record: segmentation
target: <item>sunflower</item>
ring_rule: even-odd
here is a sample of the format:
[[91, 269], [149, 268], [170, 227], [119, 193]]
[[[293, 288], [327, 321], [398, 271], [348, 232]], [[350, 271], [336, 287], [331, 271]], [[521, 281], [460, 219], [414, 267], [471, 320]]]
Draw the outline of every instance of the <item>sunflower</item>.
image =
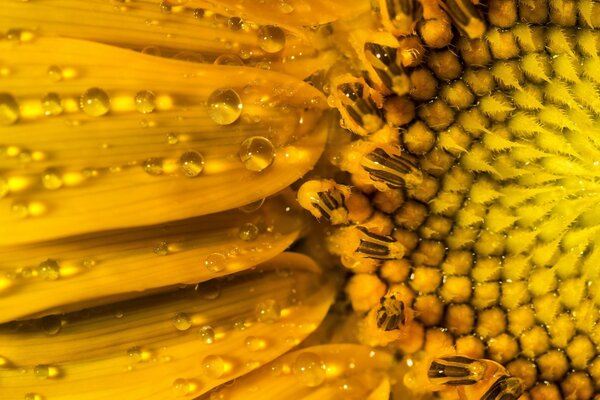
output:
[[198, 398], [205, 399], [419, 399], [502, 400], [600, 399], [600, 215], [596, 207], [600, 191], [600, 5], [592, 0], [304, 0], [5, 0], [0, 11], [0, 250], [0, 398], [9, 400]]

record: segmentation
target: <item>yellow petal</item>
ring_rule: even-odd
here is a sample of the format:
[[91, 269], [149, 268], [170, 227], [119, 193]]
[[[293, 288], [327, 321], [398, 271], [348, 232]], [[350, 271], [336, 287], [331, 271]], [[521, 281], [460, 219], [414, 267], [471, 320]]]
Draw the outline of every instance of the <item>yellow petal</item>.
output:
[[238, 210], [134, 229], [109, 231], [20, 246], [0, 247], [0, 275], [2, 279], [2, 306], [0, 322], [43, 313], [65, 312], [143, 295], [142, 291], [163, 289], [179, 284], [193, 284], [244, 270], [271, 258], [285, 250], [299, 236], [303, 221], [298, 214], [289, 210], [282, 200], [268, 200], [258, 211], [248, 214]]
[[[104, 45], [69, 39], [39, 38], [33, 42], [15, 45], [7, 42], [0, 43], [0, 53], [10, 51], [9, 68], [21, 71], [6, 78], [3, 88], [20, 103], [21, 121], [3, 128], [2, 138], [5, 154], [0, 160], [0, 169], [9, 170], [3, 178], [10, 192], [0, 201], [0, 236], [4, 245], [44, 240], [86, 232], [159, 223], [226, 210], [258, 200], [283, 189], [312, 168], [322, 151], [327, 125], [319, 118], [325, 103], [320, 92], [301, 81], [276, 73], [262, 70], [186, 63], [153, 57]], [[217, 124], [219, 110], [206, 105], [211, 93], [221, 89], [231, 89], [239, 95], [241, 112], [237, 119], [226, 125]], [[92, 117], [82, 112], [78, 105], [83, 92], [98, 86], [111, 98], [110, 110], [106, 116]], [[56, 92], [62, 97], [65, 111], [59, 116], [41, 116], [40, 98], [47, 92]], [[194, 179], [185, 175], [180, 157], [191, 150], [200, 153], [204, 161], [203, 170]], [[138, 91], [150, 90], [155, 94], [156, 111], [148, 114], [136, 112], [134, 99]], [[63, 186], [53, 191], [42, 185], [49, 168], [58, 168]], [[263, 146], [263, 154], [244, 147], [245, 140], [254, 137], [266, 138], [274, 147]], [[53, 64], [74, 75], [57, 82], [50, 80], [46, 72]], [[218, 113], [211, 117], [209, 111]]]
[[87, 399], [167, 399], [183, 396], [199, 395], [222, 383], [235, 378], [273, 359], [293, 346], [314, 330], [325, 314], [333, 298], [332, 282], [325, 281], [313, 261], [303, 255], [287, 253], [250, 272], [184, 289], [172, 293], [162, 294], [65, 315], [58, 320], [26, 321], [0, 327], [0, 340], [4, 365], [0, 372], [0, 399], [24, 398], [25, 394], [33, 392], [48, 399], [72, 399], [74, 395]]
[[[237, 380], [233, 386], [214, 389], [220, 398], [231, 400], [246, 399], [256, 396], [266, 399], [368, 399], [374, 400], [388, 399], [390, 386], [386, 374], [391, 367], [393, 358], [390, 354], [366, 346], [350, 344], [332, 344], [305, 348], [285, 355], [273, 362]], [[201, 399], [210, 398], [206, 396]]]

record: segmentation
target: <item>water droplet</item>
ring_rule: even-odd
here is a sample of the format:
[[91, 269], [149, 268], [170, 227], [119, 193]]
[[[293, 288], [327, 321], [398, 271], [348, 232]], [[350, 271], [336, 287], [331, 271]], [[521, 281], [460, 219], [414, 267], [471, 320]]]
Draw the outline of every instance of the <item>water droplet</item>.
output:
[[145, 54], [153, 56], [161, 56], [162, 53], [160, 49], [156, 46], [145, 46], [141, 51], [142, 54]]
[[49, 315], [41, 318], [40, 323], [42, 329], [46, 334], [51, 335], [55, 335], [59, 333], [62, 327], [62, 319], [57, 315]]
[[14, 97], [10, 94], [6, 93], [0, 93], [0, 125], [10, 125], [14, 123], [19, 119], [20, 113], [18, 104]]
[[182, 171], [185, 176], [190, 177], [195, 177], [199, 175], [203, 171], [204, 167], [204, 158], [200, 152], [194, 151], [187, 151], [182, 154], [179, 160], [180, 166]]
[[160, 4], [160, 8], [161, 12], [166, 13], [171, 13], [172, 9], [172, 5], [168, 2], [163, 0]]
[[292, 368], [293, 373], [300, 382], [309, 387], [315, 387], [321, 385], [324, 381], [326, 377], [326, 366], [317, 354], [309, 352], [304, 352], [297, 356]]
[[195, 8], [193, 12], [193, 16], [198, 19], [202, 19], [204, 17], [205, 11], [204, 9], [200, 8]]
[[192, 380], [188, 380], [183, 378], [179, 378], [173, 381], [173, 390], [176, 396], [183, 397], [195, 392], [198, 388], [198, 383]]
[[33, 371], [35, 376], [38, 378], [43, 379], [50, 379], [59, 377], [60, 374], [60, 370], [55, 366], [43, 364], [40, 364], [35, 366]]
[[218, 57], [217, 58], [214, 62], [215, 65], [240, 66], [244, 65], [243, 61], [241, 58], [234, 54], [223, 54]]
[[29, 392], [31, 393], [26, 393], [24, 397], [24, 400], [44, 400], [44, 398], [42, 395], [35, 393]]
[[243, 20], [239, 17], [230, 17], [227, 22], [228, 28], [233, 31], [237, 31], [243, 28]]
[[173, 324], [177, 330], [181, 331], [185, 331], [189, 329], [192, 325], [192, 321], [190, 317], [190, 316], [185, 313], [177, 313], [173, 318]]
[[48, 68], [47, 73], [47, 74], [51, 81], [56, 82], [60, 82], [63, 78], [63, 72], [61, 68], [55, 65], [53, 65]]
[[156, 97], [154, 93], [148, 90], [144, 90], [138, 92], [135, 96], [134, 101], [136, 110], [141, 113], [144, 114], [152, 113], [155, 109], [156, 105], [155, 103]]
[[205, 264], [206, 269], [212, 272], [218, 273], [224, 270], [226, 266], [226, 256], [221, 253], [213, 253], [206, 257]]
[[281, 312], [281, 308], [278, 302], [274, 299], [270, 299], [264, 301], [257, 304], [255, 311], [256, 317], [259, 322], [268, 323], [273, 323], [280, 319]]
[[267, 344], [267, 342], [263, 339], [258, 337], [252, 336], [248, 336], [246, 339], [245, 344], [247, 348], [251, 351], [260, 351], [265, 349]]
[[201, 366], [203, 371], [206, 376], [212, 379], [217, 379], [223, 376], [225, 369], [225, 363], [221, 356], [215, 355], [207, 355], [203, 360]]
[[96, 117], [102, 116], [108, 113], [110, 106], [110, 99], [107, 93], [103, 90], [99, 88], [91, 88], [86, 91], [80, 98], [80, 108], [88, 115]]
[[211, 93], [208, 99], [208, 115], [214, 122], [220, 125], [228, 125], [233, 123], [240, 117], [243, 106], [240, 98], [237, 92], [232, 89], [218, 89]]
[[127, 356], [134, 362], [146, 362], [152, 359], [153, 354], [152, 351], [146, 348], [138, 346], [134, 346], [136, 347], [129, 348], [127, 351]]
[[47, 259], [39, 264], [38, 269], [38, 275], [41, 279], [48, 280], [57, 280], [60, 276], [60, 268], [56, 260], [51, 259]]
[[63, 185], [62, 175], [61, 171], [56, 168], [49, 168], [44, 171], [42, 178], [42, 183], [45, 188], [51, 190], [55, 190], [61, 188]]
[[210, 344], [214, 343], [215, 338], [215, 334], [214, 330], [211, 326], [207, 325], [202, 327], [199, 330], [199, 336], [202, 342], [207, 343], [205, 344]]
[[152, 176], [158, 176], [163, 174], [163, 167], [162, 160], [158, 158], [149, 158], [143, 161], [143, 168], [146, 173]]
[[260, 48], [264, 51], [268, 53], [276, 53], [282, 50], [285, 44], [285, 34], [282, 29], [276, 26], [270, 25], [265, 25], [267, 26], [262, 26], [257, 30], [257, 34]]
[[154, 250], [153, 250], [155, 254], [160, 256], [164, 256], [168, 255], [169, 251], [168, 244], [167, 242], [163, 241], [154, 247]]
[[4, 197], [5, 196], [9, 193], [9, 186], [8, 181], [4, 178], [0, 176], [0, 198]]
[[234, 329], [239, 331], [243, 331], [247, 329], [248, 327], [245, 320], [243, 319], [242, 319], [234, 322]]
[[239, 152], [239, 156], [245, 168], [251, 171], [260, 172], [271, 165], [275, 157], [275, 152], [273, 144], [267, 138], [260, 136], [254, 136], [244, 140], [241, 145]]
[[240, 207], [238, 209], [243, 212], [246, 213], [251, 213], [256, 211], [261, 208], [262, 205], [264, 204], [265, 200], [264, 198], [258, 200]]
[[42, 108], [44, 112], [44, 115], [49, 116], [54, 116], [59, 115], [63, 112], [63, 108], [61, 98], [57, 93], [51, 92], [42, 98], [41, 102]]
[[252, 223], [244, 223], [241, 227], [239, 233], [239, 238], [245, 241], [250, 241], [255, 240], [259, 233], [259, 228], [255, 225]]
[[16, 201], [11, 204], [11, 212], [15, 217], [20, 218], [27, 218], [29, 215], [29, 208], [27, 203], [23, 201]]
[[169, 133], [166, 135], [167, 143], [170, 145], [174, 145], [179, 143], [179, 138], [177, 134], [173, 133]]
[[85, 268], [91, 268], [95, 266], [96, 264], [96, 260], [92, 259], [94, 258], [84, 258], [81, 263], [81, 265]]

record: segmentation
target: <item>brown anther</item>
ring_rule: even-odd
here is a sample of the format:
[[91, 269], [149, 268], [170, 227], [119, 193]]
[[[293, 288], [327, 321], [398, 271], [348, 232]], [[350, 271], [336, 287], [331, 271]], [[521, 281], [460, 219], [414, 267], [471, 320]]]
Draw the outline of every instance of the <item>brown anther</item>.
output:
[[452, 80], [458, 78], [462, 72], [462, 66], [457, 55], [448, 50], [443, 51], [433, 52], [429, 55], [427, 62], [429, 67], [440, 80]]
[[463, 75], [463, 79], [476, 96], [483, 96], [492, 92], [495, 88], [496, 84], [491, 72], [487, 69], [467, 69]]
[[426, 124], [421, 121], [417, 121], [402, 133], [402, 144], [408, 151], [416, 155], [424, 154], [433, 148], [436, 139], [434, 134], [430, 128], [428, 128]]
[[536, 24], [540, 24], [542, 25], [546, 23], [548, 16], [548, 0], [527, 0], [519, 2], [519, 14], [522, 20], [527, 23]]
[[451, 42], [453, 38], [453, 35], [450, 23], [448, 21], [441, 19], [430, 19], [422, 21], [419, 27], [419, 33], [426, 45], [433, 48], [442, 48], [448, 46]]
[[491, 61], [491, 56], [487, 41], [484, 39], [470, 39], [463, 37], [461, 37], [458, 42], [457, 46], [460, 52], [462, 60], [467, 66], [487, 66]]
[[401, 126], [407, 124], [413, 120], [415, 116], [415, 105], [407, 96], [393, 96], [388, 98], [384, 104], [384, 111], [387, 122], [394, 126]]
[[422, 120], [432, 129], [437, 131], [445, 129], [454, 121], [455, 113], [444, 101], [438, 99], [420, 107], [418, 111], [418, 117]]
[[410, 76], [411, 88], [409, 93], [414, 99], [424, 101], [434, 98], [437, 93], [437, 81], [430, 70], [425, 68], [421, 68], [413, 71]]
[[490, 23], [496, 26], [503, 28], [507, 28], [512, 27], [516, 23], [518, 15], [517, 14], [517, 5], [515, 0], [490, 0], [488, 4], [488, 19]]

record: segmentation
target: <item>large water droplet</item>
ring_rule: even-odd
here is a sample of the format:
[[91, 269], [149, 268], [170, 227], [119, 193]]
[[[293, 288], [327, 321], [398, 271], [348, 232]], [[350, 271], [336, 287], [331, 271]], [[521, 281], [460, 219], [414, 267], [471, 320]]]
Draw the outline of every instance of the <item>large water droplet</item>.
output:
[[63, 186], [63, 182], [62, 175], [61, 171], [56, 168], [49, 168], [44, 171], [42, 178], [42, 183], [45, 188], [51, 190], [55, 190], [60, 188]]
[[149, 158], [143, 161], [143, 168], [146, 173], [152, 176], [158, 176], [163, 174], [163, 164], [161, 159], [157, 158]]
[[58, 378], [60, 375], [60, 371], [57, 367], [52, 365], [41, 364], [35, 366], [33, 371], [35, 376], [38, 378], [43, 379], [47, 379]]
[[135, 95], [135, 107], [138, 112], [145, 114], [152, 113], [155, 109], [156, 105], [155, 103], [156, 97], [154, 93], [148, 90], [144, 90], [139, 92]]
[[169, 251], [168, 243], [164, 241], [163, 241], [154, 247], [154, 250], [153, 250], [156, 255], [164, 256], [168, 255]]
[[275, 157], [275, 152], [274, 147], [270, 140], [261, 136], [254, 136], [244, 140], [240, 147], [239, 156], [245, 168], [251, 171], [259, 172], [265, 169], [271, 165]]
[[257, 34], [260, 48], [268, 53], [276, 53], [282, 50], [285, 44], [285, 34], [282, 29], [276, 26], [266, 25], [267, 26], [262, 26], [257, 30]]
[[63, 112], [63, 108], [62, 103], [60, 96], [56, 93], [51, 92], [42, 98], [41, 103], [43, 111], [46, 116], [54, 116], [59, 115]]
[[63, 78], [63, 72], [61, 68], [55, 65], [53, 65], [48, 68], [47, 73], [48, 76], [50, 80], [54, 82], [58, 82], [62, 80]]
[[10, 94], [6, 93], [0, 93], [0, 125], [10, 125], [14, 123], [19, 119], [20, 113], [18, 104], [14, 97]]
[[223, 54], [218, 57], [217, 58], [214, 62], [215, 65], [242, 66], [244, 64], [242, 59], [238, 56], [234, 54]]
[[26, 393], [24, 397], [24, 400], [44, 400], [44, 397], [41, 395], [37, 393], [29, 392], [31, 393]]
[[212, 379], [217, 379], [223, 376], [225, 369], [225, 363], [221, 356], [215, 355], [207, 355], [203, 360], [201, 366], [203, 371], [206, 376]]
[[86, 91], [80, 98], [80, 108], [88, 115], [92, 116], [97, 117], [105, 115], [109, 111], [110, 107], [110, 99], [107, 93], [103, 90], [99, 88], [91, 88]]
[[261, 302], [257, 304], [255, 311], [256, 317], [259, 322], [268, 323], [273, 323], [280, 319], [281, 312], [281, 308], [278, 302], [274, 299], [270, 299]]
[[208, 97], [208, 115], [214, 122], [220, 125], [228, 125], [233, 123], [240, 117], [243, 106], [240, 98], [237, 92], [232, 89], [217, 89]]
[[152, 358], [153, 354], [151, 350], [147, 348], [139, 346], [135, 346], [127, 350], [127, 357], [134, 362], [147, 362]]
[[206, 269], [212, 272], [218, 273], [224, 270], [226, 266], [226, 256], [221, 253], [213, 253], [206, 257], [205, 264]]
[[184, 313], [177, 313], [173, 318], [173, 323], [176, 329], [180, 331], [185, 331], [189, 329], [192, 325], [192, 320], [188, 314]]
[[190, 177], [195, 177], [199, 175], [203, 171], [204, 167], [204, 158], [202, 154], [196, 151], [187, 151], [182, 154], [179, 161], [181, 170], [185, 176]]
[[176, 396], [180, 397], [184, 397], [196, 391], [198, 387], [198, 385], [195, 381], [182, 378], [179, 378], [173, 381], [173, 390]]
[[267, 342], [263, 339], [258, 337], [252, 336], [248, 336], [245, 341], [245, 344], [247, 348], [251, 351], [260, 351], [265, 349], [267, 345]]
[[51, 259], [47, 259], [39, 264], [38, 269], [38, 275], [41, 279], [48, 280], [57, 280], [60, 276], [60, 268], [56, 260]]
[[324, 382], [326, 375], [326, 366], [317, 354], [309, 352], [304, 352], [297, 356], [292, 368], [293, 373], [300, 382], [309, 387], [315, 387], [320, 385]]
[[210, 344], [214, 343], [215, 338], [215, 334], [214, 330], [211, 326], [207, 325], [202, 327], [199, 330], [199, 336], [202, 342], [207, 343], [205, 344]]
[[240, 228], [239, 235], [240, 239], [244, 240], [245, 241], [250, 241], [255, 240], [259, 233], [259, 228], [255, 225], [252, 223], [247, 222], [249, 223], [244, 223]]
[[233, 31], [238, 31], [243, 28], [243, 20], [239, 17], [230, 17], [227, 22], [228, 28], [232, 30]]
[[44, 317], [40, 320], [40, 324], [42, 329], [46, 334], [51, 335], [55, 335], [59, 333], [62, 327], [62, 320], [59, 316], [55, 315], [49, 315]]

